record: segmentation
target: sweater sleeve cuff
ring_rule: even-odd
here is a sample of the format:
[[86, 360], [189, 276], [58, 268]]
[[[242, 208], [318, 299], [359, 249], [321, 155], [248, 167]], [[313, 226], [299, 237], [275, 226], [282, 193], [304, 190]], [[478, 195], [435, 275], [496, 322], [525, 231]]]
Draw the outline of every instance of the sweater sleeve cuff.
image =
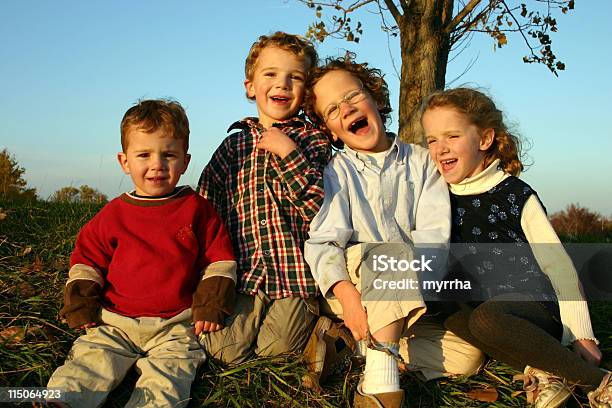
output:
[[96, 282], [89, 280], [73, 280], [66, 285], [64, 292], [64, 306], [60, 311], [60, 317], [66, 320], [67, 324], [72, 328], [78, 327], [88, 323], [99, 322], [100, 296], [100, 287]]
[[233, 280], [229, 278], [220, 276], [215, 276], [201, 280], [193, 297], [192, 310], [194, 322], [199, 321], [207, 321], [222, 324], [225, 318], [233, 313], [235, 298], [235, 284]]
[[559, 301], [559, 307], [563, 323], [563, 331], [562, 344], [567, 346], [577, 340], [586, 339], [592, 340], [599, 345], [599, 342], [596, 338], [593, 331], [587, 303], [586, 301]]

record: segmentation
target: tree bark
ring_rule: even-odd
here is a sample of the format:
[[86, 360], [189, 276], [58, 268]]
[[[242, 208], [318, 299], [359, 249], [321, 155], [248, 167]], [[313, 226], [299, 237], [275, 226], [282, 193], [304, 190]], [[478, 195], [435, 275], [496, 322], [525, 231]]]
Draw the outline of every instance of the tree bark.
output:
[[399, 135], [401, 139], [407, 142], [424, 144], [424, 140], [418, 114], [421, 102], [426, 97], [432, 92], [444, 88], [447, 62], [450, 49], [450, 37], [444, 28], [452, 18], [454, 0], [442, 0], [438, 1], [424, 0], [413, 0], [408, 2], [407, 9], [399, 23], [402, 65], [400, 86], [399, 109]]

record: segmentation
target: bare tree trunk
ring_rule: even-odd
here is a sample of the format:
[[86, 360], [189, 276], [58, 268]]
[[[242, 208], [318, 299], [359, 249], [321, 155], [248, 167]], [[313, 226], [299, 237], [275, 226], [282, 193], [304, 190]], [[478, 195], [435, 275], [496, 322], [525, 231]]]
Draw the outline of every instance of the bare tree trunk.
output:
[[443, 89], [445, 84], [446, 67], [450, 48], [449, 34], [444, 31], [444, 27], [452, 17], [453, 6], [454, 0], [442, 0], [438, 1], [424, 0], [413, 0], [408, 3], [408, 8], [399, 23], [402, 65], [400, 88], [399, 111], [399, 135], [405, 142], [423, 143], [423, 137], [418, 115], [419, 108], [422, 100], [435, 90]]

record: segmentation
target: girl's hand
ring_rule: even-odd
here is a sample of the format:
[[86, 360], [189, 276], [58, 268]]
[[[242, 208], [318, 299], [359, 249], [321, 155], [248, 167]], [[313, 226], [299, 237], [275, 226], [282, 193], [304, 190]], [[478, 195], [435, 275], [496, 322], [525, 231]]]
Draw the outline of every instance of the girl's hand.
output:
[[222, 324], [206, 321], [196, 321], [195, 324], [195, 332], [196, 336], [197, 336], [202, 333], [214, 332], [222, 329], [223, 325]]
[[359, 341], [367, 337], [368, 330], [368, 325], [367, 312], [361, 302], [361, 296], [352, 283], [348, 281], [340, 281], [331, 289], [340, 302], [343, 310], [343, 317], [345, 326], [350, 330], [355, 340]]
[[588, 363], [597, 366], [601, 363], [602, 358], [602, 354], [597, 345], [593, 340], [583, 339], [577, 340], [573, 343], [574, 352], [584, 360]]

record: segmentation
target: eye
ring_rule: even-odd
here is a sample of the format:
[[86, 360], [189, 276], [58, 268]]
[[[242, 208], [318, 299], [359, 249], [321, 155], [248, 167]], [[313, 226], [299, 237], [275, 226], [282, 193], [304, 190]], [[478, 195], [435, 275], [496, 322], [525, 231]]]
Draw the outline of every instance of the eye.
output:
[[336, 115], [334, 114], [338, 111], [338, 107], [339, 106], [336, 105], [328, 107], [324, 113], [325, 117], [328, 118], [331, 116]]
[[431, 138], [427, 138], [427, 144], [430, 145], [434, 143], [435, 141], [436, 143], [436, 139]]
[[345, 98], [349, 103], [353, 103], [358, 102], [360, 97], [362, 94], [363, 93], [359, 90], [355, 90], [346, 95]]
[[304, 77], [302, 75], [298, 74], [294, 74], [290, 76], [292, 77], [291, 78], [298, 81], [303, 81], [304, 79]]
[[275, 73], [273, 72], [267, 72], [263, 74], [265, 75], [263, 76], [268, 77], [275, 77]]
[[149, 157], [149, 153], [143, 153], [145, 152], [137, 154], [137, 157], [140, 158], [145, 158]]

